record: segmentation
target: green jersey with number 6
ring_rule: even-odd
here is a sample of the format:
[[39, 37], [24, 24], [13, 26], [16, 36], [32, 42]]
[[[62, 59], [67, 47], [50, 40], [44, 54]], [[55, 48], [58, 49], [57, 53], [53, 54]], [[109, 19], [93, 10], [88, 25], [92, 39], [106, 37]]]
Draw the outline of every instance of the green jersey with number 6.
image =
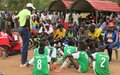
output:
[[92, 55], [95, 60], [93, 63], [93, 68], [97, 75], [109, 75], [110, 74], [109, 65], [109, 56], [107, 54], [103, 53], [96, 53], [92, 54]]
[[65, 57], [70, 54], [77, 51], [77, 48], [73, 46], [65, 46], [64, 49], [64, 57]]
[[73, 53], [72, 55], [75, 60], [76, 58], [77, 63], [78, 61], [79, 67], [79, 71], [82, 72], [87, 72], [89, 65], [89, 61], [87, 53], [84, 51], [78, 51], [77, 53]]
[[38, 51], [40, 49], [36, 49], [34, 53], [35, 57], [34, 55], [34, 62], [33, 75], [48, 75], [49, 70], [48, 67], [48, 63], [47, 56], [43, 54], [39, 54]]

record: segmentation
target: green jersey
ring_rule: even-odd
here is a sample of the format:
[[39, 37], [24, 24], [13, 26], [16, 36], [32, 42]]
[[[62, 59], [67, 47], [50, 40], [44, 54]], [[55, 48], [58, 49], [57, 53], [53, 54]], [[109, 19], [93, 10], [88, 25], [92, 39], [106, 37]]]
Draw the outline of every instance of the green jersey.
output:
[[47, 46], [45, 47], [49, 56], [53, 58], [56, 58], [56, 49], [55, 48], [50, 46]]
[[65, 46], [64, 49], [64, 57], [65, 57], [70, 54], [77, 51], [77, 48], [73, 46]]
[[34, 58], [34, 62], [33, 75], [48, 75], [49, 70], [48, 67], [48, 63], [47, 56], [43, 54], [39, 54], [38, 52], [39, 48], [35, 50], [34, 55], [35, 55]]
[[110, 74], [109, 65], [109, 56], [107, 54], [103, 53], [96, 53], [92, 54], [92, 55], [95, 60], [93, 63], [93, 68], [97, 75], [109, 75]]
[[74, 59], [77, 59], [75, 60], [79, 63], [77, 64], [80, 64], [79, 68], [80, 72], [86, 72], [88, 69], [89, 65], [89, 61], [87, 53], [84, 51], [78, 51], [77, 53], [73, 53], [72, 55]]

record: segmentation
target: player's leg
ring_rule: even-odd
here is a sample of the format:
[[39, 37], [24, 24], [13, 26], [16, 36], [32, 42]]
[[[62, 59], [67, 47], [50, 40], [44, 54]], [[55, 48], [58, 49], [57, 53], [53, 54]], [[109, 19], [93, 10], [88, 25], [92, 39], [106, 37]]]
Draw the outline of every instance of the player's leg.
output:
[[69, 59], [66, 59], [60, 68], [61, 70], [68, 67], [70, 64], [71, 63]]
[[95, 66], [96, 68], [95, 63], [95, 61], [93, 61], [92, 64], [93, 64], [93, 68], [95, 75], [97, 75], [97, 73], [95, 69], [96, 69]]
[[68, 67], [71, 62], [70, 62], [68, 58], [67, 60], [65, 60], [61, 67], [58, 69], [54, 70], [54, 72], [63, 72], [63, 69]]
[[63, 57], [64, 53], [61, 49], [62, 48], [58, 48], [59, 55], [60, 53]]
[[57, 59], [59, 60], [54, 63], [53, 64], [51, 68], [53, 69], [58, 65], [62, 64], [62, 59], [64, 58], [59, 58]]
[[28, 61], [28, 65], [31, 64], [29, 65], [34, 65], [34, 56], [32, 59]]

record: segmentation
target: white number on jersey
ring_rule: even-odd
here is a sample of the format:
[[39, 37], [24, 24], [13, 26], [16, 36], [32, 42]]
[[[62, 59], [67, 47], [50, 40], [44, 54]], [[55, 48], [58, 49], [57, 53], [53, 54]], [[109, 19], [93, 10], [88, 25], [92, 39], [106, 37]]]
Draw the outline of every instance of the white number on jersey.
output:
[[69, 54], [71, 53], [69, 48], [67, 51], [68, 55]]
[[106, 66], [102, 65], [105, 63], [106, 59], [104, 58], [102, 58], [102, 62], [100, 66], [104, 68]]
[[37, 62], [37, 68], [40, 69], [41, 69], [41, 66], [42, 62], [40, 58]]

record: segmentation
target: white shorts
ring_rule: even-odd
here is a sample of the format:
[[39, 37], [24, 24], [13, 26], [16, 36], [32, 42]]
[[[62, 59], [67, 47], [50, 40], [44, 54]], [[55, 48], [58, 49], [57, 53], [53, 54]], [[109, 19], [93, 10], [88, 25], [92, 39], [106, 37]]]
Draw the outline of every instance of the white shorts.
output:
[[79, 69], [76, 71], [81, 72], [81, 66], [79, 64]]

